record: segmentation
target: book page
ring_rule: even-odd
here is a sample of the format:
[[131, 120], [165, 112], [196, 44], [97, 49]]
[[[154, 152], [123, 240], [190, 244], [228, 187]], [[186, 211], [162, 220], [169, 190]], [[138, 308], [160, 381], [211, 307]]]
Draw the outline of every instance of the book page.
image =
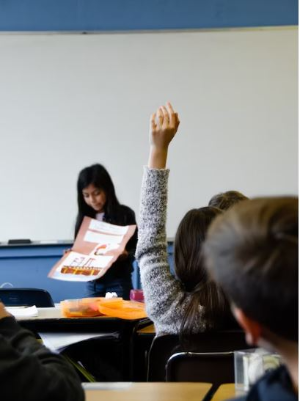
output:
[[85, 282], [97, 279], [103, 276], [106, 272], [124, 251], [127, 242], [135, 232], [136, 226], [132, 225], [123, 227], [114, 225], [108, 223], [85, 217], [79, 231], [72, 250], [64, 255], [55, 265], [51, 270], [48, 276], [54, 279], [77, 282]]

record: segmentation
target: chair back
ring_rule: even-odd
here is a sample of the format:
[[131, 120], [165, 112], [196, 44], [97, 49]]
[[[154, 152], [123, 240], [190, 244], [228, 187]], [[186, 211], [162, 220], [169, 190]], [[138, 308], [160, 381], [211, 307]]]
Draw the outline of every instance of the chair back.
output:
[[240, 329], [238, 330], [231, 330], [213, 331], [192, 335], [189, 340], [188, 344], [184, 345], [180, 344], [179, 336], [175, 335], [167, 335], [156, 337], [153, 341], [149, 352], [148, 365], [148, 381], [166, 381], [166, 364], [170, 357], [174, 354], [182, 352], [207, 353], [230, 352], [250, 348], [245, 339], [245, 333]]
[[207, 382], [212, 383], [213, 389], [217, 389], [221, 385], [225, 383], [230, 383], [234, 382], [234, 352], [197, 353], [189, 352], [180, 352], [182, 353], [177, 353], [171, 356], [168, 361], [166, 367], [166, 380], [172, 382]]
[[42, 289], [30, 288], [0, 288], [0, 300], [7, 306], [30, 306], [34, 305], [38, 307], [54, 307], [54, 303], [51, 296], [48, 291]]

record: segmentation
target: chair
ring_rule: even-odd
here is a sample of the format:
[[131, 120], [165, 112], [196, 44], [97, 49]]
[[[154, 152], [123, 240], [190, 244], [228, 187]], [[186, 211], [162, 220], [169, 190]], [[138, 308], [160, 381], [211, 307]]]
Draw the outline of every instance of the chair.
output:
[[213, 384], [212, 391], [216, 390], [219, 386], [225, 383], [234, 383], [234, 353], [232, 352], [195, 353], [191, 352], [180, 352], [182, 353], [177, 353], [171, 356], [168, 361], [166, 367], [166, 381], [173, 382], [208, 382]]
[[38, 307], [54, 307], [54, 303], [51, 296], [48, 291], [42, 289], [30, 288], [0, 288], [0, 300], [7, 306], [30, 306], [34, 305]]
[[172, 355], [183, 352], [198, 353], [208, 353], [231, 352], [237, 350], [247, 349], [251, 347], [245, 342], [245, 335], [243, 331], [239, 329], [240, 330], [230, 330], [214, 331], [196, 334], [191, 336], [189, 343], [185, 346], [180, 344], [179, 336], [175, 335], [168, 335], [157, 337], [153, 340], [149, 353], [148, 366], [148, 381], [154, 382], [166, 380], [166, 366], [169, 359]]

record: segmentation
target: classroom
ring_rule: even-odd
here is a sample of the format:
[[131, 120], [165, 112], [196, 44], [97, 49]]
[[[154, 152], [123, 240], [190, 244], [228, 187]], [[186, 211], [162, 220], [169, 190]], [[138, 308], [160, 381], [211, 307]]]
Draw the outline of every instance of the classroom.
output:
[[[21, 326], [39, 336], [52, 351], [49, 340], [58, 342], [67, 368], [73, 363], [87, 400], [193, 399], [222, 400], [245, 396], [236, 386], [234, 351], [254, 349], [245, 340], [245, 335], [235, 323], [229, 329], [208, 331], [202, 324], [203, 317], [199, 311], [193, 316], [178, 312], [198, 291], [194, 278], [192, 284], [180, 276], [179, 250], [189, 249], [187, 257], [193, 267], [192, 226], [186, 227], [184, 219], [196, 219], [196, 213], [213, 213], [206, 218], [221, 221], [220, 206], [211, 203], [213, 195], [236, 190], [247, 200], [268, 199], [267, 207], [279, 197], [291, 213], [294, 207], [288, 200], [298, 198], [298, 2], [294, 0], [62, 0], [12, 0], [0, 2], [0, 94], [2, 146], [0, 151], [2, 199], [0, 234], [0, 298], [6, 306], [37, 305], [38, 317], [16, 317]], [[107, 272], [94, 281], [53, 279], [53, 269], [63, 257], [67, 266], [72, 252], [83, 253], [77, 240], [86, 218], [97, 219], [102, 230], [120, 226], [138, 227], [124, 241], [123, 250], [114, 252], [116, 245], [110, 244], [112, 258]], [[110, 291], [125, 299], [139, 297], [144, 290], [146, 314], [137, 319], [110, 317], [100, 320], [91, 315], [81, 318], [63, 317], [57, 305], [66, 300], [102, 297]], [[206, 361], [170, 362], [170, 370], [165, 369], [175, 351], [199, 354], [222, 354], [217, 362]], [[33, 288], [50, 293], [50, 301], [32, 300], [28, 304], [19, 298], [33, 296]], [[225, 305], [235, 299], [216, 273], [209, 273], [216, 276], [216, 285], [211, 291], [225, 290]], [[201, 257], [213, 261], [217, 251], [205, 238]], [[185, 347], [181, 341], [188, 334], [199, 337], [196, 345]], [[190, 303], [190, 310], [202, 309], [204, 295], [199, 294], [197, 307]], [[175, 287], [184, 288], [182, 299], [174, 295]], [[1, 339], [1, 319], [7, 313], [0, 308], [0, 343]], [[9, 389], [7, 399], [18, 400]], [[159, 265], [167, 269], [155, 276]], [[292, 243], [290, 231], [283, 235]], [[294, 377], [287, 364], [295, 388]], [[157, 174], [151, 170], [165, 170]], [[168, 293], [171, 286], [173, 298]]]

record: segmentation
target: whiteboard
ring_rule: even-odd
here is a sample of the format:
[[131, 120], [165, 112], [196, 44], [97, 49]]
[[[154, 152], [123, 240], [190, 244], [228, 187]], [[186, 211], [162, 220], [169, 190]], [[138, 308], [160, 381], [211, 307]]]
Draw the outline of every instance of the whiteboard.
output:
[[1, 140], [0, 157], [1, 175], [0, 242], [12, 238], [30, 238], [34, 240], [71, 239], [73, 235], [76, 212], [76, 182], [78, 173], [82, 168], [97, 162], [104, 164], [113, 178], [119, 200], [132, 208], [138, 213], [142, 167], [148, 160], [148, 123], [150, 114], [159, 106], [170, 100], [179, 113], [181, 121], [180, 130], [171, 146], [168, 164], [171, 170], [169, 185], [169, 202], [167, 232], [169, 237], [174, 236], [178, 223], [188, 209], [206, 205], [213, 194], [230, 189], [238, 190], [249, 196], [285, 194], [297, 194], [297, 27], [266, 29], [242, 29], [186, 32], [119, 33], [101, 34], [0, 34], [0, 124]]

